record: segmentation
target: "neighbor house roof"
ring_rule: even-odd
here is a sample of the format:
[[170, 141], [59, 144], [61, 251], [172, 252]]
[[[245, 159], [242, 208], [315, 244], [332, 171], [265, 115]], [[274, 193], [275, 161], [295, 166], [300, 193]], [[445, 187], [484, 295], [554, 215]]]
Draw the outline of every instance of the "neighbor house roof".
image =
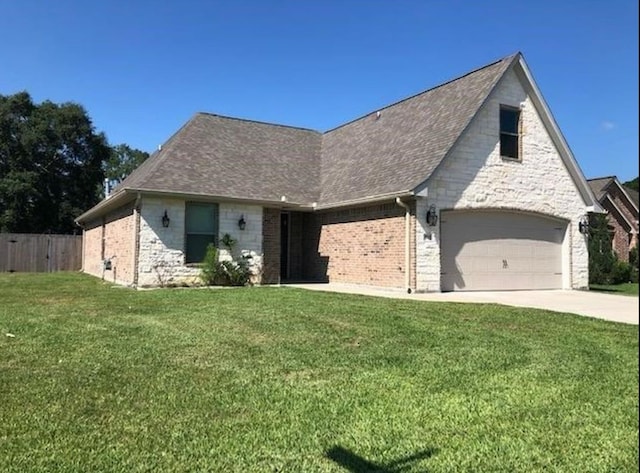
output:
[[505, 73], [514, 65], [528, 88], [566, 164], [587, 203], [591, 203], [593, 197], [576, 162], [531, 77], [519, 52], [421, 93], [382, 108], [324, 133], [311, 130], [202, 113], [196, 114], [155, 153], [120, 184], [111, 197], [79, 217], [77, 221], [84, 221], [124, 202], [141, 192], [250, 201], [271, 204], [283, 201], [292, 207], [309, 208], [326, 208], [416, 193], [451, 150]]
[[639, 207], [640, 202], [639, 201], [639, 196], [640, 198], [638, 191], [637, 191], [626, 186], [623, 186], [623, 187], [625, 191], [637, 207]]
[[587, 181], [596, 199], [602, 203], [608, 196], [613, 185], [619, 188], [623, 195], [625, 195], [634, 208], [638, 211], [638, 193], [634, 190], [620, 184], [616, 176], [608, 176], [606, 177], [594, 178]]

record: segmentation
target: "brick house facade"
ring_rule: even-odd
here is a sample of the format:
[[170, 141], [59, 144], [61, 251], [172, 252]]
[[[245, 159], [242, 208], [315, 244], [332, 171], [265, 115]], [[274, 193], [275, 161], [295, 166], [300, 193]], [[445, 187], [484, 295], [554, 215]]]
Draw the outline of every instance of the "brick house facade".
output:
[[639, 212], [637, 204], [630, 195], [630, 191], [621, 184], [615, 176], [590, 179], [589, 184], [596, 198], [601, 206], [607, 213], [607, 221], [612, 239], [612, 248], [619, 260], [629, 262], [629, 251], [638, 245]]
[[[588, 260], [586, 239], [577, 226], [588, 211], [600, 209], [540, 94], [521, 55], [514, 55], [324, 133], [199, 113], [117, 188], [114, 194], [78, 218], [85, 230], [84, 271], [108, 280], [137, 287], [197, 283], [199, 266], [187, 263], [187, 207], [194, 202], [215, 205], [218, 242], [226, 233], [238, 241], [238, 254], [250, 255], [254, 281], [269, 284], [291, 281], [339, 282], [421, 291], [484, 289], [483, 280], [492, 288], [582, 288], [588, 285]], [[517, 128], [505, 131], [504, 111], [517, 121]], [[505, 157], [506, 132], [516, 144]], [[164, 214], [171, 218], [168, 227], [161, 224]]]

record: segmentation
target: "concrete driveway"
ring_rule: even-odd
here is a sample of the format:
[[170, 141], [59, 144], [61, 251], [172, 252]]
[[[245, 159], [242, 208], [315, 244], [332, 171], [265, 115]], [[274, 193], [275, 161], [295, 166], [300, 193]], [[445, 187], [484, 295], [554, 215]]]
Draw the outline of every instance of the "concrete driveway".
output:
[[315, 290], [417, 300], [448, 302], [477, 303], [493, 303], [513, 306], [537, 308], [566, 313], [570, 313], [612, 321], [638, 325], [639, 319], [639, 301], [638, 297], [575, 290], [515, 291], [491, 292], [459, 292], [416, 294], [407, 294], [399, 290], [338, 283], [316, 284], [290, 284], [286, 286]]

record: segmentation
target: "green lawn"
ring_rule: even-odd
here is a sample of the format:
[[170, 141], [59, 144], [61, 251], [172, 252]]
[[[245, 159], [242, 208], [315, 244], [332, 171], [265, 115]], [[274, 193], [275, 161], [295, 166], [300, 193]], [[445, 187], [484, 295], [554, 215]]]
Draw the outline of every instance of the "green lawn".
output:
[[638, 327], [570, 315], [502, 306], [434, 303], [312, 292], [288, 288], [174, 289], [146, 291], [113, 288], [96, 279], [78, 274], [33, 275], [0, 274], [0, 469], [4, 472], [430, 472], [638, 472]]
[[639, 287], [638, 283], [622, 283], [624, 284], [612, 285], [591, 285], [589, 290], [603, 292], [607, 292], [615, 294], [638, 296], [639, 292]]

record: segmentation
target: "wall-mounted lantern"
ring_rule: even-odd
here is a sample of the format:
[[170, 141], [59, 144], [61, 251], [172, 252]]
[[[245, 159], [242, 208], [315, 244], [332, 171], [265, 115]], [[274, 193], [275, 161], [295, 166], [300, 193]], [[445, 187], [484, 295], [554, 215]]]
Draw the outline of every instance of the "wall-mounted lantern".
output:
[[584, 235], [588, 235], [589, 231], [589, 223], [588, 218], [587, 216], [583, 216], [578, 223], [578, 229], [580, 233]]
[[239, 220], [238, 222], [238, 226], [240, 230], [244, 230], [246, 227], [246, 222], [243, 215], [242, 215]]
[[437, 211], [435, 205], [431, 205], [428, 210], [426, 214], [426, 221], [429, 226], [435, 226], [437, 225], [438, 217]]
[[165, 228], [169, 227], [170, 223], [170, 219], [168, 216], [166, 209], [165, 208], [164, 214], [162, 217], [162, 226]]

